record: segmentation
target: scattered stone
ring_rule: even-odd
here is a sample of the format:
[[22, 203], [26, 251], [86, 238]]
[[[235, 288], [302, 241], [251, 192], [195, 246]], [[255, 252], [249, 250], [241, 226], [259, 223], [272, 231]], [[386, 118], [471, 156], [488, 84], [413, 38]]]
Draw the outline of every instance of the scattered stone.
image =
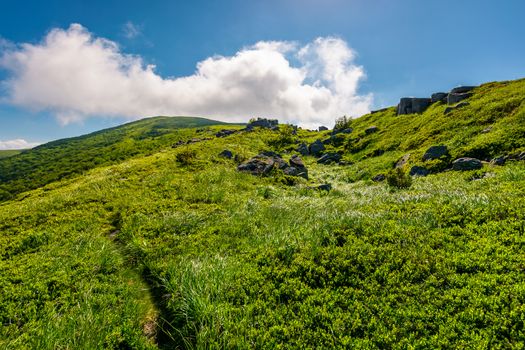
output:
[[507, 158], [510, 160], [522, 161], [525, 160], [525, 150], [524, 152], [520, 152], [509, 155]]
[[411, 155], [410, 154], [406, 154], [398, 160], [395, 165], [395, 168], [403, 168], [406, 164], [410, 158]]
[[382, 149], [374, 149], [371, 153], [366, 156], [371, 157], [375, 157], [383, 155], [386, 152]]
[[308, 173], [307, 169], [299, 156], [297, 155], [292, 156], [289, 164], [284, 160], [282, 159], [281, 155], [271, 151], [265, 151], [250, 159], [246, 162], [238, 166], [236, 170], [240, 171], [247, 172], [253, 175], [268, 175], [274, 168], [282, 170], [286, 175], [293, 176], [299, 176], [308, 179]]
[[300, 154], [304, 156], [309, 155], [309, 149], [307, 144], [306, 143], [302, 143], [298, 146], [297, 150]]
[[421, 113], [425, 111], [431, 104], [431, 98], [401, 98], [398, 105], [397, 114], [400, 115], [416, 113]]
[[425, 176], [429, 175], [430, 171], [424, 167], [415, 165], [417, 166], [414, 166], [410, 169], [409, 174], [411, 176]]
[[324, 184], [323, 184], [316, 187], [316, 189], [329, 192], [330, 190], [331, 192], [332, 186], [332, 185], [328, 183]]
[[176, 148], [185, 144], [185, 141], [181, 140], [180, 140], [171, 146], [173, 147], [171, 148]]
[[383, 174], [379, 174], [375, 176], [372, 179], [372, 181], [377, 182], [381, 182], [385, 180], [386, 178], [387, 177]]
[[333, 136], [337, 135], [338, 134], [349, 134], [353, 132], [353, 128], [346, 128], [344, 129], [334, 129], [331, 134]]
[[450, 93], [455, 94], [459, 94], [469, 92], [476, 88], [476, 86], [458, 86], [460, 87], [453, 88], [450, 92]]
[[203, 140], [199, 138], [193, 138], [187, 142], [187, 144], [191, 144], [200, 142]]
[[445, 111], [444, 112], [445, 115], [448, 114], [454, 110], [460, 108], [470, 105], [469, 103], [464, 101], [465, 102], [461, 102], [454, 106], [452, 106], [446, 107]]
[[246, 128], [248, 130], [253, 130], [253, 128], [258, 127], [264, 128], [271, 129], [278, 126], [278, 120], [274, 119], [258, 118], [255, 120], [253, 120], [249, 122]]
[[487, 133], [491, 131], [492, 130], [492, 126], [490, 126], [486, 128], [481, 131], [481, 133]]
[[224, 158], [231, 159], [233, 158], [233, 153], [229, 150], [226, 149], [224, 150], [223, 151], [219, 153], [219, 156]]
[[490, 163], [494, 165], [502, 166], [505, 165], [506, 161], [506, 157], [502, 156], [500, 156], [492, 159]]
[[472, 96], [472, 93], [450, 93], [447, 98], [447, 102], [450, 106], [451, 105], [455, 104]]
[[376, 132], [380, 129], [376, 126], [371, 126], [366, 129], [365, 128], [365, 133], [367, 134], [371, 134]]
[[320, 157], [317, 161], [318, 164], [325, 164], [336, 163], [340, 161], [341, 159], [341, 155], [337, 153], [333, 152], [328, 152], [330, 153], [326, 153]]
[[233, 134], [236, 133], [236, 130], [228, 129], [223, 129], [218, 132], [217, 132], [215, 136], [218, 137], [225, 137]]
[[463, 171], [470, 170], [474, 170], [482, 168], [482, 163], [479, 159], [467, 157], [461, 157], [463, 158], [459, 158], [452, 162], [452, 169], [454, 170]]
[[447, 146], [441, 145], [437, 145], [439, 146], [433, 146], [429, 147], [423, 156], [422, 160], [425, 161], [429, 160], [438, 159], [448, 154], [448, 150]]
[[318, 131], [320, 132], [329, 130], [327, 127], [323, 126], [319, 126]]
[[431, 101], [432, 103], [441, 102], [446, 102], [447, 96], [449, 94], [442, 92], [436, 92], [438, 93], [433, 93], [431, 96]]
[[309, 153], [315, 156], [318, 156], [321, 152], [325, 150], [325, 146], [319, 139], [309, 145]]

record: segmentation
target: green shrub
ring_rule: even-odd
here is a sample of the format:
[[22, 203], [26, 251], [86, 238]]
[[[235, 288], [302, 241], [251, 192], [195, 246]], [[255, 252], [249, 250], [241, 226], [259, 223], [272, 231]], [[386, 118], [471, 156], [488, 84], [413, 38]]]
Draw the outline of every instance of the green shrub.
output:
[[387, 173], [386, 178], [387, 182], [390, 187], [401, 188], [409, 188], [412, 184], [412, 178], [406, 172], [403, 168], [397, 168], [391, 170]]
[[184, 166], [192, 164], [196, 158], [196, 154], [195, 150], [189, 149], [184, 149], [183, 151], [179, 152], [176, 156], [176, 161], [182, 165]]

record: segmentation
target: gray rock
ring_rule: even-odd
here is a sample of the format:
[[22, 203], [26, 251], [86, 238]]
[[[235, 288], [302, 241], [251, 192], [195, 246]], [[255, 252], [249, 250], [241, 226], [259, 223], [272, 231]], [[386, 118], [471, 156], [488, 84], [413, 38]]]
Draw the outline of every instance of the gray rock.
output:
[[461, 171], [470, 170], [474, 170], [482, 168], [482, 163], [479, 159], [467, 157], [461, 157], [463, 158], [459, 158], [452, 162], [452, 169], [455, 170]]
[[491, 131], [492, 130], [492, 126], [490, 126], [486, 128], [481, 131], [481, 133], [487, 133]]
[[337, 153], [331, 152], [330, 152], [321, 156], [317, 161], [318, 164], [325, 164], [336, 163], [340, 161], [341, 159], [341, 155]]
[[469, 103], [464, 101], [465, 102], [461, 102], [454, 106], [450, 106], [445, 109], [444, 113], [445, 115], [450, 113], [454, 110], [471, 105]]
[[387, 177], [383, 174], [379, 174], [375, 176], [372, 179], [372, 181], [377, 182], [381, 182], [385, 180], [386, 178]]
[[318, 129], [319, 132], [329, 130], [327, 127], [323, 126], [319, 126]]
[[430, 171], [424, 167], [420, 166], [414, 166], [410, 169], [409, 174], [411, 176], [425, 176], [429, 175]]
[[470, 93], [450, 93], [447, 98], [447, 103], [450, 105], [455, 104], [472, 96], [472, 94]]
[[332, 188], [332, 185], [328, 183], [324, 184], [323, 184], [316, 187], [316, 189], [329, 192]]
[[292, 155], [289, 162], [291, 166], [299, 168], [305, 168], [305, 166], [301, 158], [297, 155]]
[[349, 134], [353, 132], [353, 128], [348, 128], [344, 129], [334, 129], [331, 134], [333, 136], [339, 134]]
[[233, 153], [229, 150], [226, 149], [224, 150], [223, 151], [219, 153], [219, 156], [224, 158], [231, 159], [233, 158]]
[[458, 86], [460, 87], [453, 88], [450, 92], [450, 93], [455, 94], [460, 94], [472, 91], [473, 90], [477, 87], [475, 86]]
[[237, 168], [237, 170], [243, 172], [247, 172], [253, 175], [266, 175], [270, 173], [273, 168], [275, 163], [271, 157], [261, 157], [257, 156], [240, 165]]
[[441, 145], [437, 145], [439, 146], [433, 146], [429, 147], [423, 156], [423, 161], [425, 161], [434, 159], [438, 159], [448, 154], [448, 150], [447, 146]]
[[309, 145], [309, 153], [316, 156], [320, 154], [321, 152], [325, 150], [325, 146], [319, 139]]
[[298, 146], [297, 150], [300, 154], [304, 156], [309, 155], [309, 149], [307, 144], [306, 143], [302, 143]]
[[274, 128], [278, 126], [278, 120], [274, 119], [258, 118], [255, 120], [250, 121], [245, 129], [251, 130], [255, 127], [258, 127], [270, 129]]
[[438, 93], [433, 93], [431, 96], [431, 101], [432, 103], [441, 102], [446, 102], [446, 99], [448, 94], [443, 92], [436, 92]]
[[395, 168], [403, 168], [406, 164], [410, 158], [411, 155], [410, 154], [406, 154], [397, 161], [395, 165]]
[[365, 133], [367, 134], [371, 134], [376, 132], [380, 129], [376, 126], [371, 126], [366, 129], [365, 128]]
[[215, 137], [225, 137], [233, 134], [236, 133], [236, 130], [227, 129], [223, 129], [216, 133]]
[[306, 168], [299, 168], [291, 166], [289, 167], [288, 167], [283, 170], [284, 174], [291, 176], [302, 177], [308, 180], [308, 173]]
[[416, 113], [421, 113], [425, 111], [431, 104], [431, 98], [401, 98], [398, 105], [397, 114], [400, 115]]
[[507, 158], [503, 156], [499, 156], [492, 159], [490, 163], [494, 165], [502, 166], [505, 165], [506, 159]]

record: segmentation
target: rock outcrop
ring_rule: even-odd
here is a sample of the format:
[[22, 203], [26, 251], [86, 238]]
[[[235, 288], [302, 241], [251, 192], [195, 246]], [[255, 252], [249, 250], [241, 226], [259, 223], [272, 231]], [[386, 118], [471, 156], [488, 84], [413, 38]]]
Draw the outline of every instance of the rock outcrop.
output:
[[455, 104], [464, 100], [472, 96], [472, 94], [470, 93], [450, 93], [447, 98], [447, 103], [450, 105]]
[[432, 103], [441, 102], [446, 102], [446, 101], [448, 94], [443, 92], [436, 92], [438, 93], [433, 93], [431, 96], [431, 101]]
[[322, 155], [317, 161], [318, 164], [326, 164], [337, 163], [341, 160], [342, 156], [338, 153], [333, 152], [329, 152]]
[[255, 120], [250, 121], [246, 127], [247, 130], [252, 130], [256, 127], [271, 129], [278, 127], [278, 120], [274, 119], [258, 118]]
[[423, 156], [422, 160], [425, 161], [429, 160], [438, 159], [444, 156], [448, 155], [448, 150], [447, 146], [441, 145], [437, 145], [439, 146], [433, 146], [429, 147]]
[[282, 157], [282, 156], [274, 152], [268, 151], [259, 154], [245, 162], [237, 167], [237, 170], [259, 176], [265, 175], [269, 175], [273, 169], [278, 169], [282, 170], [284, 174], [291, 176], [296, 176], [308, 179], [308, 171], [304, 164], [298, 155], [292, 156], [289, 165]]
[[310, 154], [315, 155], [313, 156], [318, 156], [321, 152], [325, 150], [325, 147], [321, 140], [316, 140], [316, 141], [309, 145], [308, 149]]
[[330, 130], [325, 126], [319, 126], [318, 129], [319, 132]]
[[398, 105], [397, 114], [400, 115], [417, 113], [421, 113], [425, 111], [431, 104], [431, 98], [401, 98], [401, 99]]
[[411, 176], [425, 176], [429, 175], [430, 171], [424, 167], [420, 166], [414, 166], [410, 169], [409, 174]]
[[481, 169], [482, 167], [482, 163], [479, 159], [467, 157], [461, 157], [463, 158], [459, 158], [452, 162], [452, 169], [455, 170], [461, 171], [472, 170]]

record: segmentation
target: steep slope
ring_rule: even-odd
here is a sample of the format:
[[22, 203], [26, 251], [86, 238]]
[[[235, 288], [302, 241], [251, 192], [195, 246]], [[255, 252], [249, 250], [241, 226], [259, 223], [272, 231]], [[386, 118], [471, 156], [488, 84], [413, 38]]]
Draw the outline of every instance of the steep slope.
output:
[[0, 200], [7, 199], [25, 190], [37, 188], [62, 178], [69, 177], [98, 166], [113, 164], [135, 156], [150, 154], [187, 137], [191, 133], [182, 130], [192, 128], [227, 124], [222, 122], [202, 118], [186, 117], [155, 117], [129, 123], [124, 125], [78, 137], [51, 142], [23, 152], [17, 156], [4, 159], [0, 159]]
[[[361, 348], [521, 348], [525, 339], [525, 260], [523, 252], [525, 225], [525, 162], [509, 161], [504, 167], [485, 163], [480, 171], [442, 172], [439, 166], [431, 176], [415, 178], [412, 187], [401, 190], [367, 180], [373, 175], [390, 170], [399, 156], [409, 153], [416, 155], [407, 166], [420, 163], [425, 149], [434, 144], [448, 144], [451, 157], [441, 160], [447, 168], [450, 161], [478, 145], [500, 145], [486, 156], [518, 152], [523, 146], [523, 92], [513, 93], [523, 87], [523, 81], [485, 85], [478, 88], [458, 119], [456, 114], [443, 115], [444, 105], [436, 104], [421, 115], [395, 116], [391, 109], [352, 121], [353, 133], [340, 135], [345, 142], [327, 146], [327, 151], [341, 151], [346, 164], [318, 165], [316, 156], [303, 156], [311, 180], [297, 178], [292, 182], [278, 171], [264, 178], [236, 171], [237, 163], [266, 150], [280, 151], [287, 161], [299, 143], [329, 138], [329, 132], [299, 131], [297, 136], [284, 126], [280, 131], [258, 130], [205, 140], [211, 132], [188, 129], [187, 138], [199, 137], [202, 141], [127, 160], [112, 166], [96, 168], [74, 178], [58, 181], [0, 204], [0, 347], [11, 348]], [[521, 100], [517, 107], [493, 117], [491, 132], [483, 133], [482, 118], [514, 98]], [[333, 186], [330, 192], [315, 189], [317, 184], [329, 182]], [[233, 160], [217, 156], [226, 148], [234, 154]], [[364, 130], [374, 124], [379, 131], [368, 135]], [[475, 104], [480, 98], [477, 113], [467, 113]], [[366, 145], [359, 150], [350, 147], [361, 142]]]

